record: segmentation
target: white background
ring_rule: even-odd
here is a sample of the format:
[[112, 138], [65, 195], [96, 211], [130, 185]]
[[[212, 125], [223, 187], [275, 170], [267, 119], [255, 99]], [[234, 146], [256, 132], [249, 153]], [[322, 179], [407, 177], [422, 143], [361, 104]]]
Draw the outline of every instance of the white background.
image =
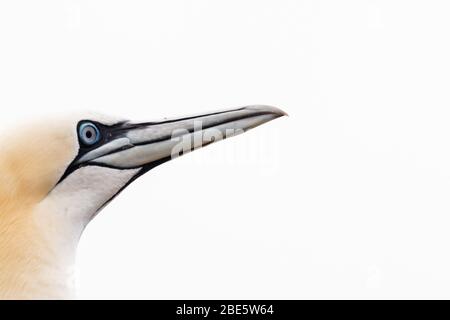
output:
[[276, 120], [246, 134], [211, 146], [159, 167], [133, 184], [91, 223], [80, 242], [78, 262], [79, 288], [81, 298], [450, 298], [450, 140], [450, 50], [448, 38], [450, 6], [447, 1], [316, 1], [282, 0], [100, 1], [1, 1], [0, 6], [0, 103], [2, 128], [36, 114], [88, 109], [138, 120], [147, 120], [260, 103], [281, 106], [291, 117]]

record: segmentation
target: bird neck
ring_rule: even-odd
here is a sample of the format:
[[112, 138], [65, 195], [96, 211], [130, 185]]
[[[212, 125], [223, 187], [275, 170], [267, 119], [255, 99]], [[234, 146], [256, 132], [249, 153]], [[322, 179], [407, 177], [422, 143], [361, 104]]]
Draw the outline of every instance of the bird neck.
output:
[[74, 297], [74, 269], [75, 255], [78, 239], [63, 231], [67, 227], [41, 210], [32, 207], [8, 208], [1, 207], [0, 217], [0, 299], [65, 299]]

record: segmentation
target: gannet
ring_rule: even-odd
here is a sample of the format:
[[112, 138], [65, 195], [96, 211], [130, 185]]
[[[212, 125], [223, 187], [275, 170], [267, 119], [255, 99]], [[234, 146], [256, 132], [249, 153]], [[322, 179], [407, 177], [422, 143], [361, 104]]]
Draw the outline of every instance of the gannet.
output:
[[11, 131], [4, 137], [0, 149], [0, 299], [71, 299], [76, 297], [73, 278], [76, 250], [81, 234], [90, 221], [113, 199], [125, 188], [139, 177], [157, 166], [188, 152], [228, 137], [235, 135], [287, 114], [278, 108], [266, 106], [249, 106], [240, 108], [192, 116], [140, 123], [93, 114], [60, 118], [56, 120], [36, 121], [17, 131]]

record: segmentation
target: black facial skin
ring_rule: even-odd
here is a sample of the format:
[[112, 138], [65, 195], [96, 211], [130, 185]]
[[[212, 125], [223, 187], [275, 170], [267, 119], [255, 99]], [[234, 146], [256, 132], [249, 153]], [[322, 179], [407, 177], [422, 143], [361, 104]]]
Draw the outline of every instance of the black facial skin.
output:
[[[78, 160], [86, 154], [99, 147], [111, 141], [124, 136], [127, 130], [133, 126], [126, 122], [121, 122], [110, 126], [94, 121], [87, 120], [83, 120], [78, 123], [77, 128], [77, 133], [79, 146], [79, 150], [77, 155], [70, 165], [68, 167], [58, 182], [57, 185], [62, 182], [65, 178], [78, 169], [87, 165], [88, 164], [82, 163], [77, 163]], [[98, 142], [92, 145], [86, 145], [80, 137], [79, 135], [80, 127], [86, 123], [91, 123], [97, 127], [100, 133], [100, 138]], [[127, 148], [123, 148], [123, 150]]]
[[[79, 150], [77, 155], [70, 165], [68, 167], [56, 185], [60, 184], [63, 181], [72, 173], [77, 170], [88, 165], [107, 167], [109, 168], [109, 166], [93, 162], [87, 163], [77, 163], [80, 158], [99, 147], [117, 139], [124, 137], [129, 130], [148, 126], [154, 124], [160, 124], [165, 122], [133, 124], [129, 122], [122, 122], [112, 125], [106, 125], [95, 121], [83, 120], [77, 124], [77, 133], [79, 145]], [[78, 134], [80, 127], [85, 123], [91, 123], [98, 127], [100, 134], [100, 138], [98, 142], [93, 145], [86, 145], [81, 139]], [[142, 166], [140, 170], [130, 183], [140, 176], [159, 165], [170, 160], [170, 157], [168, 157]], [[112, 151], [112, 153], [120, 152], [131, 147], [129, 146], [125, 146], [120, 149]], [[119, 170], [125, 170], [118, 168], [113, 168]]]
[[[81, 168], [90, 165], [104, 167], [110, 167], [97, 163], [77, 163], [78, 160], [86, 154], [107, 143], [114, 140], [125, 136], [126, 132], [131, 129], [148, 126], [154, 123], [143, 123], [138, 125], [127, 122], [122, 122], [112, 125], [105, 125], [96, 121], [82, 120], [77, 124], [77, 134], [80, 148], [78, 154], [66, 170], [54, 188], [55, 188], [71, 174]], [[98, 127], [100, 134], [100, 140], [93, 145], [89, 146], [83, 143], [78, 134], [80, 126], [85, 123], [91, 123]], [[172, 157], [167, 157], [153, 162], [143, 166], [140, 169], [118, 192], [104, 203], [96, 212], [100, 211], [119, 194], [134, 181], [152, 169], [170, 160]], [[130, 147], [124, 147], [113, 152], [118, 152], [124, 150]], [[127, 169], [113, 168], [117, 170], [125, 170]]]

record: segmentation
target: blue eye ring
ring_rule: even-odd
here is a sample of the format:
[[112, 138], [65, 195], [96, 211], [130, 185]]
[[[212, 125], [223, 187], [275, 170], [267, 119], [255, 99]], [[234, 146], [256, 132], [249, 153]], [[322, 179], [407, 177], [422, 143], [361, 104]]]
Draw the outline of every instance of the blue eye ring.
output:
[[98, 128], [94, 123], [88, 122], [87, 122], [80, 124], [78, 132], [79, 138], [82, 143], [87, 146], [92, 146], [99, 142], [101, 138], [101, 134], [99, 129]]

